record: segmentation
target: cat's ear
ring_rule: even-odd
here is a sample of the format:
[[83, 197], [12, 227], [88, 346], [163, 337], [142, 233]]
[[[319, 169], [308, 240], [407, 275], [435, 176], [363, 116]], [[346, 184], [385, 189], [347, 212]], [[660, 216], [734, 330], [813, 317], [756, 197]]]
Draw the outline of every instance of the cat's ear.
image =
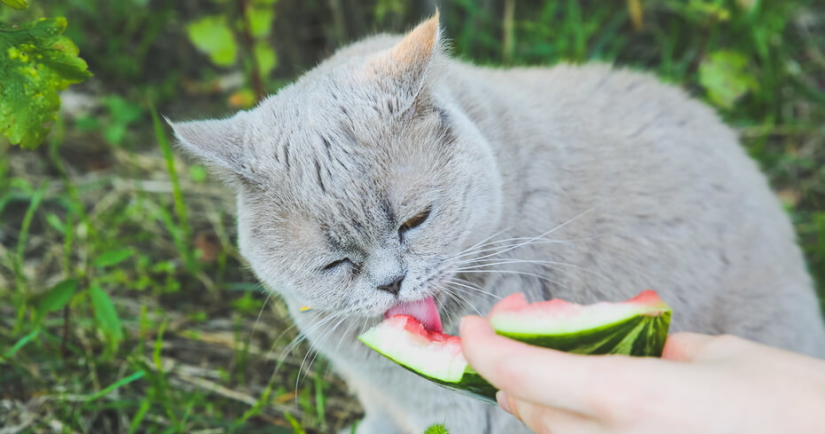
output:
[[406, 76], [413, 81], [422, 81], [434, 58], [440, 50], [440, 39], [439, 14], [437, 10], [434, 16], [430, 18], [405, 35], [403, 39], [391, 49], [391, 57], [393, 73]]
[[425, 86], [426, 78], [432, 71], [442, 50], [441, 43], [441, 31], [439, 25], [439, 14], [437, 9], [435, 14], [408, 33], [390, 51], [388, 56], [384, 56], [372, 65], [375, 71], [384, 77], [392, 80], [394, 89], [401, 92], [401, 103], [408, 107], [397, 107], [405, 111], [419, 95]]
[[245, 177], [249, 177], [247, 160], [244, 149], [243, 132], [245, 128], [245, 112], [240, 112], [233, 117], [224, 119], [180, 122], [172, 122], [166, 119], [173, 129], [174, 133], [182, 148], [189, 153], [203, 160], [207, 163], [226, 169]]

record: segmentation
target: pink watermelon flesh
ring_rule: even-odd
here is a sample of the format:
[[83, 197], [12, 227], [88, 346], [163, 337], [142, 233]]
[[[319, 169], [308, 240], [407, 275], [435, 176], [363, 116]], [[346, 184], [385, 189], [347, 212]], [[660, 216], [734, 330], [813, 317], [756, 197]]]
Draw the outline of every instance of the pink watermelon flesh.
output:
[[631, 317], [646, 316], [656, 317], [670, 311], [669, 306], [662, 301], [655, 291], [647, 290], [626, 301], [620, 302], [602, 302], [586, 305], [577, 304], [558, 299], [529, 303], [523, 293], [515, 293], [503, 299], [494, 306], [489, 316], [492, 327], [501, 334], [518, 333], [526, 335], [556, 335], [582, 332], [624, 321]]

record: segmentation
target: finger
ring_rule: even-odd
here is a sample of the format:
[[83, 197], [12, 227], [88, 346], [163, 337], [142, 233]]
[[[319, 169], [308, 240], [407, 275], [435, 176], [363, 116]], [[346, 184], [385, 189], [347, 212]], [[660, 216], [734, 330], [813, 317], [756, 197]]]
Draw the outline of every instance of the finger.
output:
[[592, 434], [604, 432], [602, 425], [593, 419], [577, 413], [552, 407], [548, 407], [512, 397], [499, 391], [497, 398], [502, 406], [507, 411], [527, 425], [531, 430], [537, 433], [561, 433]]
[[601, 388], [595, 388], [593, 383], [615, 375], [618, 368], [620, 378], [648, 378], [650, 364], [639, 361], [623, 362], [617, 357], [589, 356], [576, 355], [532, 346], [499, 336], [491, 329], [487, 321], [479, 317], [464, 317], [461, 326], [461, 335], [464, 354], [471, 366], [488, 381], [511, 397], [584, 414], [595, 414], [603, 404], [602, 399], [596, 395]]
[[663, 359], [675, 361], [688, 362], [692, 361], [715, 337], [701, 334], [683, 332], [670, 335], [666, 341], [662, 356]]

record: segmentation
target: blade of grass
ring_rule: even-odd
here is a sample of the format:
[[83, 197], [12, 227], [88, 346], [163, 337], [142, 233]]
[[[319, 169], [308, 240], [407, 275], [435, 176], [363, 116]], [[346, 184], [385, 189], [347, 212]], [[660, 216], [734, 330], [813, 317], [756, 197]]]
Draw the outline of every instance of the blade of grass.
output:
[[178, 226], [184, 242], [184, 249], [180, 252], [183, 257], [189, 271], [195, 273], [197, 270], [197, 264], [194, 257], [193, 250], [190, 246], [191, 240], [191, 229], [189, 225], [186, 207], [175, 166], [174, 155], [162, 123], [154, 106], [150, 106], [150, 111], [152, 119], [155, 135], [162, 152], [173, 189], [173, 196], [175, 211], [178, 218]]
[[7, 360], [14, 356], [18, 351], [31, 341], [36, 338], [39, 334], [39, 330], [34, 330], [34, 331], [26, 335], [21, 338], [10, 348], [4, 353], [2, 357], [3, 361]]
[[137, 412], [133, 418], [130, 424], [128, 433], [133, 434], [139, 429], [142, 422], [148, 412], [151, 408], [151, 395], [147, 394], [142, 401], [140, 406]]
[[84, 406], [110, 393], [116, 389], [130, 383], [135, 381], [141, 378], [145, 375], [145, 371], [138, 371], [127, 377], [122, 378], [100, 391], [88, 397], [84, 403]]
[[169, 385], [166, 373], [163, 369], [163, 364], [161, 355], [163, 344], [163, 336], [169, 320], [165, 320], [161, 325], [158, 331], [156, 338], [155, 347], [153, 353], [153, 362], [157, 371], [156, 392], [160, 394], [160, 398], [167, 415], [175, 428], [180, 432], [180, 422], [177, 416], [173, 410], [173, 406], [169, 397]]
[[319, 361], [316, 369], [315, 384], [315, 399], [317, 416], [321, 424], [321, 431], [326, 432], [327, 430], [325, 413], [325, 409], [324, 382], [322, 373], [323, 369], [322, 365], [324, 361]]
[[33, 195], [23, 219], [15, 252], [15, 274], [21, 278], [22, 278], [22, 267], [25, 248], [31, 223], [36, 211], [42, 200], [50, 182], [46, 181], [41, 186]]
[[18, 241], [14, 255], [11, 261], [13, 269], [17, 291], [13, 293], [13, 302], [17, 315], [13, 333], [19, 333], [25, 321], [26, 305], [26, 297], [28, 293], [28, 284], [23, 269], [23, 262], [26, 244], [32, 220], [33, 220], [35, 213], [41, 202], [49, 185], [49, 181], [45, 181], [41, 186], [32, 196], [28, 207], [21, 225]]
[[285, 411], [284, 416], [290, 424], [292, 427], [295, 434], [307, 434], [305, 430], [301, 427], [300, 423], [289, 413]]

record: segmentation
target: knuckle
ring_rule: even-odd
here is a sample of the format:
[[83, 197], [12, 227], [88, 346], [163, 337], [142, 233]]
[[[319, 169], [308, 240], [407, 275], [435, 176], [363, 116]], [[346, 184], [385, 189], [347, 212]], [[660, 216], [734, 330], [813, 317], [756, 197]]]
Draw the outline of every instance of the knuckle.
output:
[[499, 387], [503, 389], [511, 389], [515, 390], [523, 387], [524, 373], [522, 369], [521, 369], [513, 363], [508, 362], [507, 359], [501, 359], [499, 363], [496, 366], [495, 370], [497, 375], [496, 376], [499, 382]]
[[590, 392], [587, 398], [587, 404], [595, 417], [609, 424], [619, 424], [625, 421], [630, 416], [640, 414], [643, 404], [650, 399], [650, 387], [641, 380], [631, 375], [623, 374], [625, 372], [635, 372], [624, 369], [628, 362], [643, 362], [643, 360], [628, 360], [624, 358], [617, 358], [611, 362], [611, 370], [598, 369], [591, 374]]

